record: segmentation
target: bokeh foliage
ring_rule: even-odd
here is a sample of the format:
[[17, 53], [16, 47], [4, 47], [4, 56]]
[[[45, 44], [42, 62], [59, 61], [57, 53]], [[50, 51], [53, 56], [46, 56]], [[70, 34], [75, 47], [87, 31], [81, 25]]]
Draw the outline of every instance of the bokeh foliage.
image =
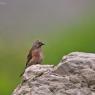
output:
[[[33, 40], [39, 38], [43, 41], [44, 41], [46, 45], [43, 48], [45, 56], [43, 64], [56, 64], [59, 62], [63, 55], [67, 54], [71, 52], [78, 51], [86, 52], [90, 52], [94, 53], [95, 51], [95, 43], [94, 45], [95, 37], [95, 22], [93, 21], [88, 21], [88, 23], [86, 23], [82, 21], [81, 23], [77, 25], [65, 26], [62, 24], [54, 27], [47, 33], [41, 32], [34, 35], [31, 33], [24, 38], [21, 39], [23, 40], [17, 39], [13, 39], [14, 41], [7, 40], [8, 38], [1, 39], [0, 54], [0, 89], [0, 95], [9, 95], [16, 86], [20, 81], [20, 80], [19, 76], [21, 72], [22, 72], [25, 65], [26, 60], [26, 56], [28, 52], [28, 51], [31, 47]], [[25, 35], [24, 33], [23, 35]], [[33, 39], [32, 37], [33, 35]], [[7, 35], [6, 36], [7, 38]]]

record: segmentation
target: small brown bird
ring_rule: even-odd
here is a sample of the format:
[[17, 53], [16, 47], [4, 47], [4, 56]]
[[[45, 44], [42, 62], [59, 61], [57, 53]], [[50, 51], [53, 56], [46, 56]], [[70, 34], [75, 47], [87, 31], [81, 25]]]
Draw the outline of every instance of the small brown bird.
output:
[[[29, 53], [27, 57], [27, 61], [26, 64], [25, 69], [30, 66], [32, 65], [41, 64], [43, 60], [43, 55], [42, 48], [41, 47], [45, 44], [38, 40], [34, 42], [31, 49], [30, 49]], [[24, 72], [20, 75], [21, 76], [22, 76]]]

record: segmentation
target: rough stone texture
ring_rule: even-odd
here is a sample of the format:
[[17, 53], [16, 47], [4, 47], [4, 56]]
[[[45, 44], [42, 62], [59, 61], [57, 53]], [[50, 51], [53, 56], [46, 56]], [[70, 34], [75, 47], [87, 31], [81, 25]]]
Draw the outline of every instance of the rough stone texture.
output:
[[34, 65], [27, 68], [23, 76], [22, 81], [17, 87], [12, 94], [13, 95], [95, 95], [95, 54], [89, 53], [78, 52], [74, 52], [69, 54], [68, 55], [63, 57], [61, 61], [57, 66], [49, 65]]

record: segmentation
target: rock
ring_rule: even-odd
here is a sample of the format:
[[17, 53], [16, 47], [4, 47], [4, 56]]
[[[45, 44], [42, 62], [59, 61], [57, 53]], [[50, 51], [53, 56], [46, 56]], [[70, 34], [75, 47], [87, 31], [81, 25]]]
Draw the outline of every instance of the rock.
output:
[[16, 88], [13, 92], [12, 95], [95, 95], [95, 54], [89, 53], [77, 52], [73, 52], [63, 57], [59, 64], [57, 66], [49, 65], [33, 65], [26, 69], [21, 82]]

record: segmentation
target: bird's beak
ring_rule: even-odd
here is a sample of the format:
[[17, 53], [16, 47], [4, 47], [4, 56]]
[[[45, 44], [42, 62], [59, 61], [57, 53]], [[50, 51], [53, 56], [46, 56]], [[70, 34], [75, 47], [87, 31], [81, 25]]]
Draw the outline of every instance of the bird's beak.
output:
[[42, 45], [45, 45], [43, 42]]

